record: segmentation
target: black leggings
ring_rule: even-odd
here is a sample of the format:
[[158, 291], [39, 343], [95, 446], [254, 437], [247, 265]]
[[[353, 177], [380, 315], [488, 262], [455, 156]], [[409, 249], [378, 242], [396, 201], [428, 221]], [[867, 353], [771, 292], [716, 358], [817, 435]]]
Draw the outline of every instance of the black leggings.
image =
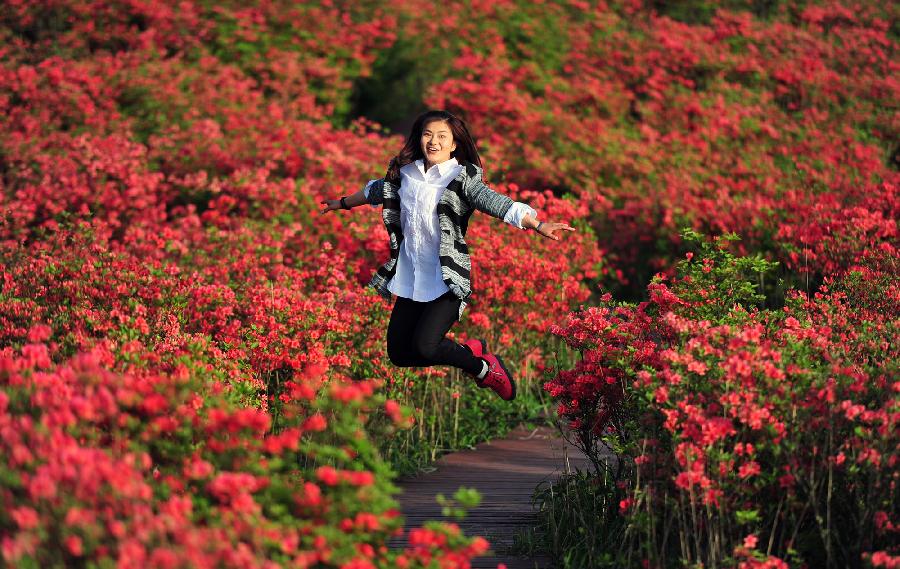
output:
[[391, 362], [397, 367], [425, 367], [437, 365], [450, 365], [461, 369], [475, 376], [482, 371], [482, 360], [472, 354], [469, 349], [445, 337], [445, 335], [457, 320], [460, 303], [458, 298], [449, 291], [437, 299], [427, 302], [420, 302], [398, 296], [395, 301], [387, 331], [387, 350]]

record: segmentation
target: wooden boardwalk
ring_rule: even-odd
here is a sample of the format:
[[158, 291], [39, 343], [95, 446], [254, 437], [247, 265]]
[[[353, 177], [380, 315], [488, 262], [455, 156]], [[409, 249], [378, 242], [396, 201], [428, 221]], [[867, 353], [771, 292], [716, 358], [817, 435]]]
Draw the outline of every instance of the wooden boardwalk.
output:
[[[473, 562], [473, 568], [496, 568], [499, 562], [505, 563], [508, 569], [542, 569], [551, 567], [549, 559], [516, 556], [510, 552], [516, 533], [533, 526], [536, 516], [531, 503], [532, 493], [540, 482], [553, 480], [568, 469], [587, 469], [588, 461], [578, 450], [565, 442], [553, 428], [541, 427], [531, 430], [520, 427], [510, 433], [506, 438], [479, 444], [475, 449], [462, 451], [444, 456], [435, 463], [436, 470], [420, 476], [402, 478], [397, 481], [403, 492], [398, 496], [406, 520], [407, 528], [419, 526], [426, 520], [445, 520], [434, 498], [439, 492], [450, 498], [460, 486], [476, 488], [482, 495], [481, 504], [470, 511], [464, 520], [458, 523], [467, 536], [481, 535], [491, 543], [490, 557], [477, 558]], [[406, 545], [404, 540], [396, 540], [393, 545], [399, 547]]]

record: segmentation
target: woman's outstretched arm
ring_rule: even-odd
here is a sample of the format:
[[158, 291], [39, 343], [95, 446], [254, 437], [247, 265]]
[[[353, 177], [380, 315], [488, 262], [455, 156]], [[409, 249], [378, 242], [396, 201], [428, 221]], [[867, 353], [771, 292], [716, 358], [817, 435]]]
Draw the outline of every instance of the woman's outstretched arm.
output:
[[[361, 205], [367, 202], [364, 190], [361, 190], [344, 198], [344, 203], [350, 208]], [[327, 206], [321, 210], [321, 214], [330, 211], [343, 209], [340, 199], [322, 200], [320, 203]]]
[[549, 222], [541, 222], [536, 218], [537, 212], [526, 204], [516, 202], [509, 197], [496, 192], [483, 182], [481, 169], [477, 169], [476, 173], [470, 177], [469, 194], [476, 209], [503, 220], [523, 229], [533, 229], [543, 236], [556, 241], [560, 240], [563, 231], [575, 231], [575, 228], [563, 223]]
[[[378, 200], [374, 199], [376, 196], [374, 195], [370, 198], [369, 194], [379, 180], [371, 180], [363, 189], [351, 195], [345, 196], [344, 203], [350, 208], [369, 203], [373, 206], [378, 205]], [[323, 200], [321, 203], [327, 206], [320, 212], [323, 213], [334, 210], [343, 209], [340, 199], [335, 200]]]
[[563, 231], [575, 231], [575, 228], [563, 223], [549, 222], [541, 222], [530, 215], [525, 215], [522, 220], [522, 226], [526, 229], [534, 229], [539, 233], [545, 237], [558, 241], [561, 237]]

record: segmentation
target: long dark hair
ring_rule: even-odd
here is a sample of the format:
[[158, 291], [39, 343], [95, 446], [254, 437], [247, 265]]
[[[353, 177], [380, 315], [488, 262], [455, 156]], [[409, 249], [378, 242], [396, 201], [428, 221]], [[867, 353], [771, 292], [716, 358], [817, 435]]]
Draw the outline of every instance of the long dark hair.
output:
[[450, 154], [461, 163], [469, 162], [484, 168], [473, 140], [464, 121], [446, 110], [429, 110], [418, 117], [414, 123], [403, 147], [397, 156], [391, 160], [385, 179], [390, 182], [397, 184], [400, 179], [400, 168], [416, 160], [425, 158], [421, 148], [421, 138], [425, 126], [431, 122], [438, 120], [447, 121], [457, 148]]

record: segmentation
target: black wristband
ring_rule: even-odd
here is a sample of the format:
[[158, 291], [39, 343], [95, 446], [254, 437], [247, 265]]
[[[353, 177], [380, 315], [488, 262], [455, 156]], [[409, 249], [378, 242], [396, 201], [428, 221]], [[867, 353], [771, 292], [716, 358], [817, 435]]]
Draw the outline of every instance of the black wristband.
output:
[[345, 203], [346, 196], [340, 198], [340, 202], [343, 209], [352, 209]]

